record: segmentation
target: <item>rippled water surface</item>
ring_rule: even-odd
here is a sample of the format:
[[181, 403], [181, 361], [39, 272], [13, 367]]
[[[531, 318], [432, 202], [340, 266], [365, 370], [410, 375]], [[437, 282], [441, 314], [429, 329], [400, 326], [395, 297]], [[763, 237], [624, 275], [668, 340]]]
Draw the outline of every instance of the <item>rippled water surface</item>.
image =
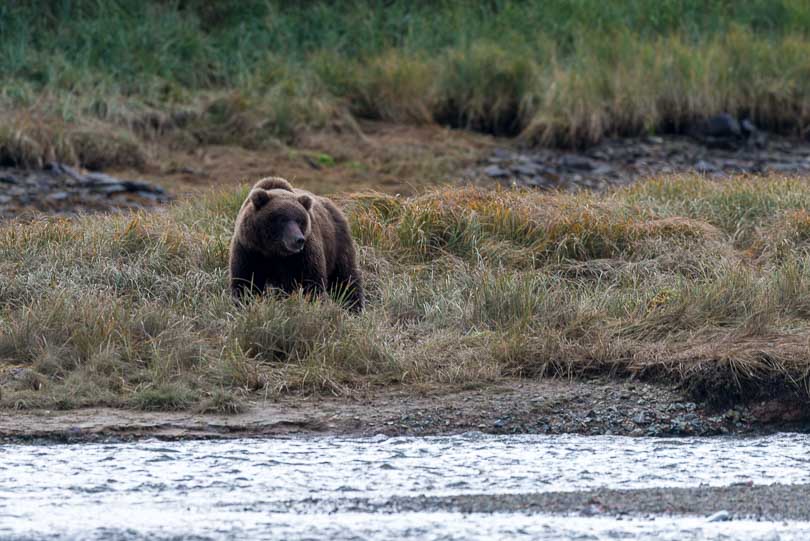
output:
[[[672, 539], [810, 539], [810, 524], [708, 523], [701, 519], [614, 520], [606, 518], [575, 518], [512, 514], [403, 513], [399, 514], [331, 512], [330, 503], [349, 498], [371, 498], [381, 501], [394, 496], [521, 493], [580, 490], [600, 487], [621, 488], [716, 486], [751, 481], [757, 484], [810, 482], [809, 437], [804, 435], [782, 435], [753, 439], [661, 439], [566, 436], [492, 436], [472, 435], [430, 438], [296, 439], [167, 442], [148, 441], [130, 444], [28, 445], [0, 445], [0, 539], [208, 539], [393, 539], [481, 539], [509, 537], [531, 539], [617, 539], [622, 537]], [[305, 512], [286, 512], [286, 502], [306, 502], [317, 499]]]

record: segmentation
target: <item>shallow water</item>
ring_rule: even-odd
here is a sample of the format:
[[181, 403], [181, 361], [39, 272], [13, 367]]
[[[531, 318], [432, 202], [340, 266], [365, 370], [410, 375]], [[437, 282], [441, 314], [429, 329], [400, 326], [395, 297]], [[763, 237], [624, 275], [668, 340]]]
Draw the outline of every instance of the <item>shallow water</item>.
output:
[[[0, 446], [0, 539], [246, 539], [486, 539], [490, 538], [569, 539], [657, 538], [662, 539], [810, 539], [810, 523], [781, 524], [748, 522], [708, 523], [702, 518], [616, 520], [608, 518], [573, 518], [517, 514], [385, 513], [334, 512], [334, 503], [347, 498], [370, 498], [381, 501], [394, 496], [525, 493], [610, 488], [722, 486], [740, 482], [769, 483], [810, 483], [809, 436], [781, 435], [752, 439], [672, 439], [564, 436], [490, 436], [473, 434], [450, 437], [420, 438], [333, 438], [167, 442], [147, 441], [129, 444], [27, 445]], [[288, 502], [308, 503], [303, 512], [290, 512]]]

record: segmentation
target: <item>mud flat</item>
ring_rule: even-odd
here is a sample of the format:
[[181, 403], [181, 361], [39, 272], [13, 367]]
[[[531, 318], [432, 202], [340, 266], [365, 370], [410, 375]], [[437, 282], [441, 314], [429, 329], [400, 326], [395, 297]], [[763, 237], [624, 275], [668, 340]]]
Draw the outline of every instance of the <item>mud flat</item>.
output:
[[616, 186], [623, 186], [645, 177], [697, 172], [715, 178], [723, 178], [733, 175], [757, 175], [778, 174], [798, 176], [810, 176], [810, 142], [804, 140], [773, 137], [767, 142], [746, 144], [735, 139], [721, 139], [708, 142], [685, 136], [648, 136], [650, 137], [608, 139], [585, 150], [573, 151], [544, 148], [498, 148], [488, 157], [465, 174], [468, 178], [481, 185], [496, 183], [511, 186], [546, 189], [581, 190], [602, 190]]
[[245, 413], [222, 415], [181, 412], [147, 412], [119, 409], [93, 408], [65, 411], [5, 411], [0, 417], [0, 439], [7, 441], [71, 441], [127, 440], [154, 437], [170, 440], [180, 439], [252, 437], [295, 435], [404, 435], [419, 436], [463, 433], [470, 431], [497, 434], [565, 434], [655, 436], [697, 436], [768, 433], [779, 430], [806, 430], [810, 428], [810, 414], [801, 401], [778, 400], [726, 407], [695, 403], [678, 391], [657, 385], [607, 380], [573, 381], [548, 379], [535, 381], [517, 380], [465, 389], [413, 388], [391, 388], [352, 398], [284, 396], [277, 399], [252, 403]]

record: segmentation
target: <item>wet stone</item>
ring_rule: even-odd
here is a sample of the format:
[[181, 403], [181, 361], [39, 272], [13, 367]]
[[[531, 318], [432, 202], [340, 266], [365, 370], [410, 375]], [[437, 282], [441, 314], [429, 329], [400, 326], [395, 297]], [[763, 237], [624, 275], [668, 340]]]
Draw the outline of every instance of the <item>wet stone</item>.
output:
[[160, 197], [157, 193], [146, 191], [139, 191], [135, 194], [147, 200], [149, 200], [154, 202], [158, 202], [160, 201]]
[[637, 424], [639, 425], [643, 425], [649, 423], [649, 421], [644, 413], [645, 412], [641, 412], [634, 416], [633, 415], [632, 421]]
[[603, 165], [598, 165], [593, 169], [592, 174], [596, 176], [605, 176], [609, 175], [613, 172], [613, 168], [607, 165], [601, 164]]
[[50, 193], [47, 197], [47, 199], [54, 201], [60, 201], [68, 198], [69, 194], [67, 192], [63, 191], [57, 191], [59, 192]]
[[93, 191], [109, 194], [128, 191], [124, 185], [120, 183], [112, 183], [93, 187]]
[[51, 214], [67, 215], [79, 212], [93, 212], [113, 210], [119, 208], [139, 209], [168, 202], [170, 198], [161, 187], [144, 180], [127, 180], [96, 172], [83, 172], [75, 168], [54, 161], [40, 170], [27, 170], [11, 168], [0, 169], [0, 201], [0, 219], [12, 217], [20, 213], [40, 212]]
[[102, 173], [92, 172], [94, 173], [89, 173], [84, 176], [85, 182], [101, 185], [105, 185], [118, 184], [122, 181], [114, 177]]
[[706, 522], [720, 522], [732, 520], [729, 511], [721, 510], [707, 517]]
[[160, 187], [147, 182], [141, 181], [123, 181], [122, 183], [128, 191], [135, 192], [163, 193], [164, 193], [163, 189]]
[[581, 171], [589, 171], [593, 169], [593, 164], [588, 158], [578, 155], [564, 155], [560, 161], [560, 165], [564, 168]]
[[775, 163], [767, 166], [767, 169], [774, 172], [794, 172], [798, 170], [802, 169], [802, 164], [790, 163]]
[[533, 163], [529, 162], [515, 165], [511, 167], [511, 170], [516, 173], [522, 175], [530, 176], [535, 175], [541, 172], [541, 168], [537, 165]]
[[706, 119], [699, 128], [703, 136], [720, 138], [729, 137], [741, 137], [742, 131], [739, 121], [731, 115], [727, 113], [723, 113]]
[[708, 162], [704, 160], [699, 160], [695, 165], [695, 171], [703, 173], [710, 173], [720, 171], [720, 167], [715, 164]]
[[[717, 177], [739, 174], [762, 174], [770, 172], [789, 174], [807, 174], [810, 170], [810, 142], [799, 138], [769, 137], [746, 119], [740, 120], [720, 115], [721, 118], [707, 120], [708, 127], [701, 131], [695, 127], [690, 135], [666, 135], [635, 138], [607, 139], [581, 153], [551, 148], [496, 149], [490, 157], [478, 166], [465, 172], [464, 176], [474, 182], [491, 183], [493, 179], [518, 187], [530, 187], [539, 189], [600, 190], [609, 185], [627, 185], [640, 178], [653, 175], [697, 172]], [[767, 137], [769, 145], [763, 144]]]
[[501, 167], [496, 165], [492, 165], [484, 169], [484, 173], [491, 177], [497, 178], [501, 178], [509, 176], [509, 172]]

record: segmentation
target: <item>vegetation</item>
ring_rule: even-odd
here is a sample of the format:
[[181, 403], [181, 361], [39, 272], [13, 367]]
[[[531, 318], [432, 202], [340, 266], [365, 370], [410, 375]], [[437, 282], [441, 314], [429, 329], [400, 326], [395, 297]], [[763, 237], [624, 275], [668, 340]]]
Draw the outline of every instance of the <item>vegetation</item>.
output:
[[306, 128], [356, 128], [355, 120], [364, 118], [416, 123], [434, 122], [500, 134], [521, 134], [526, 140], [568, 145], [589, 143], [606, 135], [681, 130], [696, 118], [724, 110], [751, 117], [759, 126], [798, 134], [810, 127], [810, 4], [802, 0], [642, 0], [609, 3], [599, 0], [494, 0], [490, 2], [425, 2], [356, 0], [338, 3], [312, 1], [293, 3], [270, 0], [221, 1], [38, 0], [0, 5], [0, 110], [6, 120], [0, 132], [0, 162], [34, 164], [50, 158], [93, 166], [141, 166], [143, 147], [156, 140], [177, 147], [227, 143], [256, 148], [278, 139], [289, 140]]
[[5, 223], [0, 228], [0, 402], [5, 407], [72, 407], [102, 403], [148, 409], [240, 410], [242, 400], [293, 392], [343, 394], [385, 384], [473, 384], [513, 377], [614, 375], [672, 382], [688, 387], [697, 397], [720, 401], [808, 392], [810, 358], [810, 184], [791, 178], [709, 180], [696, 176], [654, 179], [607, 195], [550, 193], [449, 188], [409, 198], [364, 193], [342, 199], [359, 246], [370, 300], [367, 312], [355, 317], [328, 299], [262, 297], [238, 307], [227, 294], [226, 259], [233, 219], [246, 191], [226, 193], [176, 205], [167, 211]]

